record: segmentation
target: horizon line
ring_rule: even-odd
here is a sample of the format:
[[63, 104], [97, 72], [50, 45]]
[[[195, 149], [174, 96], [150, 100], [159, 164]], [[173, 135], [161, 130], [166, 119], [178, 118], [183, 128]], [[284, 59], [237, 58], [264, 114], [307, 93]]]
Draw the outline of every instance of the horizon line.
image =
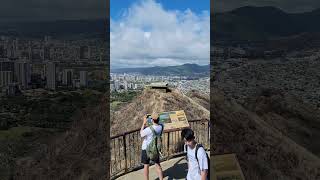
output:
[[129, 69], [142, 68], [146, 68], [161, 67], [167, 67], [180, 66], [189, 64], [193, 65], [204, 66], [210, 65], [210, 63], [206, 64], [189, 63], [188, 63], [183, 63], [185, 64], [175, 65], [159, 66], [160, 65], [152, 66], [148, 66], [140, 67], [142, 66], [132, 67], [115, 67], [117, 68], [110, 66], [110, 69]]

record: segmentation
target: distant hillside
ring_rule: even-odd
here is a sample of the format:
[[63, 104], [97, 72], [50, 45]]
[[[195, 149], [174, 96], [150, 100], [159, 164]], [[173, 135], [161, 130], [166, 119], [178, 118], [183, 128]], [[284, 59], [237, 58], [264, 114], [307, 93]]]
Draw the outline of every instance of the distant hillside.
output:
[[247, 101], [245, 106], [239, 104], [234, 99], [226, 98], [224, 94], [220, 91], [213, 89], [211, 101], [211, 120], [215, 120], [211, 137], [214, 141], [211, 145], [214, 150], [213, 154], [232, 153], [236, 154], [246, 179], [257, 179], [261, 180], [280, 179], [284, 180], [301, 179], [311, 180], [316, 179], [320, 176], [319, 141], [319, 134], [317, 130], [320, 124], [319, 117], [320, 111], [312, 108], [308, 105], [285, 93], [268, 91], [258, 95]]
[[41, 146], [32, 155], [22, 158], [16, 159], [16, 167], [12, 179], [31, 179], [35, 180], [52, 179], [109, 179], [106, 169], [109, 169], [106, 165], [108, 155], [109, 143], [107, 133], [109, 129], [107, 125], [108, 113], [105, 109], [108, 109], [106, 101], [106, 95], [96, 107], [85, 108], [73, 117], [79, 120], [74, 123], [71, 129], [61, 135], [56, 137], [48, 142], [49, 145]]
[[279, 37], [290, 36], [302, 33], [311, 32], [320, 32], [320, 24], [317, 23], [320, 16], [320, 9], [311, 12], [297, 13], [287, 13], [277, 8], [269, 6], [263, 7], [245, 6], [228, 12], [220, 13], [213, 14], [213, 18], [211, 18], [211, 22], [213, 25], [213, 33], [212, 40], [216, 39], [249, 40], [261, 40]]
[[205, 108], [210, 111], [210, 96], [206, 94], [199, 92], [201, 91], [196, 90], [192, 90], [190, 91], [189, 91], [186, 95], [199, 104]]
[[112, 74], [113, 73], [140, 73], [144, 75], [168, 75], [187, 76], [208, 76], [210, 73], [209, 65], [199, 66], [201, 65], [193, 64], [183, 64], [185, 65], [175, 66], [171, 66], [163, 67], [157, 66], [153, 67], [141, 68], [127, 68], [115, 69], [111, 69]]
[[89, 20], [60, 20], [54, 21], [32, 22], [10, 22], [0, 23], [0, 34], [4, 35], [36, 37], [42, 37], [46, 35], [49, 35], [57, 37], [66, 37], [74, 35], [103, 35], [108, 32], [109, 25], [107, 19], [91, 19]]

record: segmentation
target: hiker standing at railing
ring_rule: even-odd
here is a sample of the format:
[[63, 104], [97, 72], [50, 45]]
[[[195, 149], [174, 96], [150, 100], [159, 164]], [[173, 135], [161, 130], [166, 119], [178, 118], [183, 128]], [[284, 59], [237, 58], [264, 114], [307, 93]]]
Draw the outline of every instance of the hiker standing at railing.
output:
[[152, 120], [152, 125], [146, 128], [147, 124], [147, 115], [145, 116], [144, 117], [142, 126], [140, 132], [140, 134], [143, 139], [141, 157], [141, 161], [144, 165], [144, 174], [145, 180], [149, 180], [149, 169], [150, 161], [154, 161], [155, 165], [159, 178], [159, 180], [163, 180], [163, 174], [162, 169], [160, 163], [160, 148], [158, 144], [161, 144], [161, 139], [163, 128], [164, 128], [162, 124], [159, 124], [159, 119], [158, 115], [155, 114], [151, 116]]

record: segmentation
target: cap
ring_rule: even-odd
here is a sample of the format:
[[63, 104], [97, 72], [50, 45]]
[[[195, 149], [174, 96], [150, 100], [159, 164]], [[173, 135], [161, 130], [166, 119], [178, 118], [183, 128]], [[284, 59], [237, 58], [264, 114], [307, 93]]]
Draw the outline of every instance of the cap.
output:
[[158, 114], [154, 113], [151, 115], [152, 119], [158, 119], [159, 118]]

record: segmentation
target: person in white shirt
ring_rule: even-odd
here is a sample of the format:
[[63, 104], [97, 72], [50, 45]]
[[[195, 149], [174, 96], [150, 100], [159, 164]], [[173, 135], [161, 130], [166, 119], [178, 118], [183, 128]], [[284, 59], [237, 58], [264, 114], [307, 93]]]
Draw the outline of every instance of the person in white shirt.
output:
[[[141, 163], [145, 164], [144, 165], [144, 174], [145, 180], [149, 180], [149, 169], [150, 159], [147, 155], [146, 149], [151, 142], [153, 137], [153, 133], [150, 127], [146, 127], [147, 123], [147, 116], [145, 116], [143, 120], [143, 123], [140, 132], [140, 134], [143, 139], [142, 148], [141, 159]], [[159, 119], [158, 115], [155, 114], [151, 116], [152, 118], [153, 125], [152, 126], [156, 133], [158, 134], [162, 133], [163, 129], [163, 125], [160, 125], [159, 123]], [[160, 157], [159, 157], [152, 161], [154, 161], [155, 165], [159, 178], [159, 180], [163, 180], [163, 172], [160, 163]]]
[[[186, 179], [189, 180], [208, 180], [208, 158], [204, 148], [196, 143], [195, 138], [193, 130], [188, 128], [189, 129], [186, 129], [182, 130], [181, 135], [184, 139], [185, 143], [185, 147], [184, 149], [187, 154], [188, 166], [188, 173]], [[198, 149], [198, 150], [196, 154], [196, 149]], [[197, 153], [197, 157], [196, 156]]]

